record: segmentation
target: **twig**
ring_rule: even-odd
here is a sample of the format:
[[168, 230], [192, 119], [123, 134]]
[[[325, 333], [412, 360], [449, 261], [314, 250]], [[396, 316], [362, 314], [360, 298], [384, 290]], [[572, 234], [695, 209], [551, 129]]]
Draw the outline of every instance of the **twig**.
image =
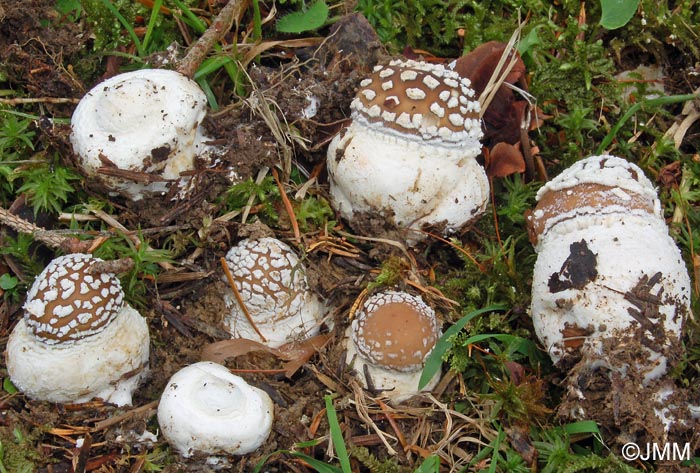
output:
[[74, 98], [65, 98], [43, 97], [34, 98], [28, 97], [30, 98], [12, 98], [10, 99], [0, 98], [0, 104], [13, 106], [17, 105], [37, 103], [62, 104], [76, 104], [81, 100]]
[[236, 286], [235, 281], [225, 258], [221, 256], [221, 264], [230, 286], [238, 303], [250, 325], [262, 340], [265, 344], [267, 340], [257, 327], [254, 322]]
[[244, 2], [237, 0], [230, 0], [226, 6], [222, 9], [209, 27], [204, 33], [190, 49], [178, 66], [177, 71], [186, 76], [192, 78], [208, 53], [216, 43], [220, 41], [233, 25], [237, 10]]
[[77, 252], [81, 251], [82, 247], [91, 243], [89, 242], [81, 242], [78, 238], [71, 236], [69, 237], [60, 235], [55, 232], [49, 231], [23, 219], [0, 207], [0, 223], [10, 227], [18, 232], [31, 235], [33, 239], [45, 244], [50, 247], [66, 251]]
[[276, 183], [280, 191], [280, 196], [283, 202], [285, 209], [288, 213], [293, 231], [295, 240], [297, 244], [300, 243], [300, 232], [298, 222], [291, 203], [279, 178], [278, 172], [275, 168], [271, 168], [271, 172]]
[[96, 423], [92, 429], [89, 429], [93, 432], [97, 432], [103, 430], [142, 413], [144, 413], [157, 408], [159, 401], [157, 400], [136, 408], [135, 408], [124, 413], [104, 420]]

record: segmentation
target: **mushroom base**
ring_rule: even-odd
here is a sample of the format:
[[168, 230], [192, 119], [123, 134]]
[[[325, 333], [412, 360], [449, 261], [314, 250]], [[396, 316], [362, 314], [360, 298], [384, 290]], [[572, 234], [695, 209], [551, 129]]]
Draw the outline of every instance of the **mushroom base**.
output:
[[617, 340], [605, 341], [605, 355], [600, 354], [587, 348], [582, 349], [582, 359], [568, 374], [563, 382], [564, 392], [556, 415], [563, 424], [585, 420], [595, 420], [611, 450], [630, 442], [639, 444], [665, 444], [674, 443], [683, 444], [695, 435], [700, 425], [697, 413], [692, 410], [700, 401], [697, 390], [676, 386], [671, 380], [661, 379], [645, 382], [646, 374], [636, 368], [639, 355], [644, 356], [644, 351], [629, 345], [617, 346]]
[[[424, 226], [445, 223], [445, 232], [455, 231], [476, 218], [484, 211], [489, 197], [489, 182], [484, 170], [475, 158], [481, 150], [478, 146], [470, 147], [443, 146], [421, 142], [417, 140], [404, 140], [393, 135], [374, 131], [355, 120], [347, 130], [334, 138], [328, 149], [328, 167], [331, 194], [335, 208], [353, 226], [354, 215], [364, 213], [381, 215], [391, 219], [396, 226], [403, 228], [419, 229]], [[420, 232], [410, 238], [421, 240]]]
[[610, 338], [622, 339], [633, 338], [651, 353], [646, 371], [648, 379], [659, 378], [665, 371], [665, 356], [679, 341], [683, 324], [689, 313], [690, 295], [690, 280], [679, 250], [669, 236], [664, 221], [650, 215], [613, 214], [609, 215], [582, 217], [561, 223], [545, 234], [538, 246], [538, 257], [534, 271], [531, 313], [535, 332], [555, 363], [567, 357], [580, 357], [581, 346], [590, 345], [596, 350], [601, 341]]
[[[259, 317], [254, 317], [255, 329], [250, 323], [238, 304], [234, 297], [228, 295], [224, 297], [226, 306], [231, 310], [224, 320], [224, 327], [230, 333], [232, 338], [243, 338], [260, 342], [270, 347], [275, 348], [295, 340], [303, 340], [316, 335], [320, 332], [321, 321], [324, 311], [324, 305], [315, 295], [307, 294], [300, 310], [296, 313], [285, 318], [281, 317], [277, 320], [258, 321]], [[260, 339], [258, 331], [264, 336], [265, 340]]]
[[149, 333], [146, 321], [138, 312], [127, 304], [104, 330], [91, 336], [72, 342], [50, 345], [36, 339], [23, 319], [18, 322], [9, 338], [6, 353], [6, 363], [10, 378], [17, 388], [33, 399], [60, 403], [75, 402], [85, 402], [97, 397], [117, 405], [131, 405], [133, 393], [140, 382], [147, 375], [149, 355]]
[[371, 378], [372, 388], [377, 391], [381, 391], [391, 402], [400, 403], [423, 391], [429, 391], [437, 385], [441, 377], [440, 372], [435, 375], [422, 390], [417, 389], [423, 370], [404, 372], [382, 368], [373, 364], [359, 354], [352, 340], [352, 328], [348, 327], [345, 333], [344, 343], [346, 348], [346, 365], [356, 372], [356, 378], [365, 389], [369, 388], [365, 373]]

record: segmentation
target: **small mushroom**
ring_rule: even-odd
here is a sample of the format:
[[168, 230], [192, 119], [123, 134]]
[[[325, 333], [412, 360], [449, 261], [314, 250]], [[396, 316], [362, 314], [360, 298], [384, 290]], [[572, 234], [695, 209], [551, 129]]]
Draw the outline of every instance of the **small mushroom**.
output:
[[[435, 313], [420, 297], [397, 291], [385, 291], [369, 297], [358, 311], [355, 319], [346, 331], [346, 363], [353, 368], [361, 384], [366, 388], [383, 391], [394, 401], [399, 402], [418, 392], [418, 386], [425, 360], [434, 347], [441, 333]], [[424, 389], [428, 390], [433, 388], [439, 380], [438, 373]]]
[[[226, 256], [227, 265], [233, 278], [236, 290], [244, 307], [239, 302], [235, 294], [226, 294], [226, 303], [231, 312], [224, 317], [224, 325], [234, 338], [245, 338], [261, 342], [275, 348], [294, 340], [303, 339], [318, 334], [324, 310], [324, 305], [309, 287], [304, 266], [292, 249], [286, 244], [274, 238], [265, 237], [258, 239], [244, 239], [230, 249]], [[248, 315], [253, 322], [252, 326], [249, 320]]]
[[184, 457], [191, 457], [194, 453], [243, 455], [258, 449], [270, 435], [273, 420], [274, 408], [271, 398], [265, 392], [246, 383], [244, 379], [229, 372], [226, 367], [212, 362], [199, 362], [182, 369], [171, 377], [161, 397], [157, 415], [159, 424], [163, 435], [170, 445]]
[[537, 206], [528, 218], [528, 225], [538, 256], [534, 270], [531, 312], [536, 333], [555, 363], [564, 365], [582, 355], [609, 358], [611, 346], [625, 347], [630, 354], [633, 346], [642, 347], [649, 359], [639, 359], [637, 368], [648, 382], [666, 373], [668, 356], [677, 350], [684, 320], [690, 315], [690, 279], [679, 250], [669, 234], [655, 189], [639, 167], [620, 158], [606, 155], [590, 157], [576, 163], [539, 190]]
[[[475, 159], [480, 152], [482, 132], [479, 117], [480, 106], [467, 79], [442, 66], [423, 62], [394, 60], [388, 64], [375, 67], [374, 72], [360, 83], [360, 89], [352, 103], [352, 124], [334, 138], [328, 149], [327, 160], [331, 194], [338, 212], [353, 225], [358, 222], [357, 214], [367, 213], [371, 216], [383, 216], [399, 227], [417, 230], [426, 225], [443, 225], [445, 232], [455, 231], [476, 218], [484, 211], [489, 195], [489, 183], [483, 168]], [[415, 231], [406, 239], [416, 241], [424, 237]]]
[[71, 254], [55, 258], [35, 280], [28, 293], [24, 309], [24, 316], [16, 325], [9, 338], [6, 353], [6, 362], [9, 375], [13, 383], [30, 398], [55, 402], [83, 402], [96, 397], [118, 405], [129, 405], [134, 391], [147, 372], [149, 355], [149, 332], [145, 319], [124, 300], [124, 295], [119, 281], [113, 273], [91, 273], [90, 268], [100, 260], [87, 254]]
[[178, 72], [169, 70], [144, 69], [117, 75], [98, 84], [83, 97], [76, 108], [71, 121], [71, 141], [81, 169], [89, 178], [95, 178], [113, 192], [124, 194], [134, 200], [140, 200], [147, 193], [166, 193], [173, 183], [184, 185], [187, 179], [181, 175], [195, 169], [195, 157], [212, 149], [204, 143], [209, 139], [204, 136], [200, 125], [206, 113], [206, 96], [196, 83]]

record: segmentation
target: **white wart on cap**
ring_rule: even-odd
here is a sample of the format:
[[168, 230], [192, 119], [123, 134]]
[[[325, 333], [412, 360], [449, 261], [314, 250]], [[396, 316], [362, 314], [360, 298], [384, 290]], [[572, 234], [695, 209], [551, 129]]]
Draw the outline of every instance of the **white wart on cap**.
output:
[[392, 218], [397, 226], [417, 228], [425, 224], [446, 223], [446, 231], [455, 230], [475, 218], [484, 210], [489, 192], [488, 180], [483, 169], [474, 158], [480, 153], [482, 132], [479, 117], [480, 106], [467, 79], [442, 66], [413, 61], [393, 61], [388, 64], [377, 66], [372, 74], [360, 83], [360, 89], [351, 105], [352, 124], [334, 139], [329, 147], [327, 160], [334, 203], [343, 217], [351, 221], [354, 212], [368, 212]]
[[640, 361], [638, 368], [648, 380], [660, 377], [667, 369], [667, 355], [678, 346], [683, 323], [690, 313], [690, 279], [680, 252], [668, 231], [654, 187], [639, 167], [615, 156], [593, 156], [576, 163], [542, 188], [538, 194], [539, 202], [528, 222], [538, 255], [534, 270], [531, 311], [535, 332], [555, 363], [568, 359], [574, 359], [584, 351], [606, 357], [603, 341], [619, 340], [618, 347], [633, 343], [642, 344], [649, 351], [649, 359]]
[[[283, 242], [274, 238], [266, 237], [259, 239], [244, 239], [230, 249], [226, 256], [226, 260], [241, 298], [255, 325], [254, 329], [233, 294], [227, 295], [226, 300], [231, 312], [224, 317], [224, 324], [234, 338], [245, 338], [263, 342], [269, 346], [276, 347], [291, 341], [307, 338], [318, 333], [324, 309], [322, 302], [309, 288], [304, 266], [292, 248]], [[265, 340], [260, 339], [258, 331], [264, 336]]]
[[[363, 385], [367, 386], [366, 373], [371, 377], [371, 382], [377, 390], [387, 390], [387, 394], [395, 400], [399, 400], [416, 392], [425, 360], [434, 347], [441, 334], [435, 312], [421, 298], [404, 292], [394, 291], [385, 291], [374, 295], [367, 299], [358, 312], [347, 334], [347, 360], [353, 367]], [[424, 389], [431, 389], [438, 380], [438, 376]]]
[[244, 455], [258, 449], [270, 435], [274, 414], [274, 406], [269, 396], [263, 391], [248, 384], [244, 379], [229, 372], [226, 367], [210, 362], [200, 362], [183, 368], [171, 377], [161, 397], [158, 409], [158, 421], [165, 439], [183, 456], [189, 457], [196, 453]]
[[124, 294], [116, 275], [109, 273], [91, 273], [90, 268], [100, 260], [87, 254], [70, 254], [54, 259], [37, 278], [28, 292], [24, 316], [16, 325], [8, 341], [6, 360], [9, 374], [14, 384], [30, 398], [55, 402], [81, 402], [97, 397], [119, 405], [131, 403], [131, 397], [140, 380], [146, 375], [149, 355], [149, 336], [146, 321], [124, 301]]
[[[112, 191], [123, 194], [137, 201], [149, 193], [165, 193], [172, 183], [181, 181], [181, 174], [194, 169], [196, 156], [208, 150], [200, 125], [206, 113], [206, 96], [195, 82], [176, 71], [145, 69], [117, 75], [98, 84], [83, 97], [74, 112], [71, 122], [71, 141], [81, 168], [87, 176], [98, 179]], [[99, 168], [115, 168], [122, 171], [134, 173], [134, 179], [106, 174]]]

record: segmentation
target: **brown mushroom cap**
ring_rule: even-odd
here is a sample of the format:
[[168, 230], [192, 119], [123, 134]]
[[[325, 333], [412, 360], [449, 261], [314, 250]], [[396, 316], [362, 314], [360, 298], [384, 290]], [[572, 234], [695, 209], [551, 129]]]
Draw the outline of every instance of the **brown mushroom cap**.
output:
[[27, 295], [27, 299], [24, 306], [26, 323], [38, 339], [48, 344], [54, 344], [78, 340], [99, 332], [122, 310], [124, 294], [118, 279], [114, 273], [90, 273], [90, 267], [101, 260], [88, 254], [70, 254], [54, 259], [35, 280]]
[[440, 332], [434, 311], [419, 298], [403, 292], [387, 291], [370, 297], [359, 312], [353, 325], [352, 340], [358, 352], [373, 363], [384, 368], [402, 371], [415, 371], [421, 368], [425, 358], [433, 348], [439, 337]]
[[436, 141], [454, 146], [471, 145], [476, 137], [477, 141], [482, 135], [479, 119], [480, 103], [472, 99], [474, 92], [470, 87], [470, 81], [453, 71], [438, 65], [415, 61], [403, 61], [395, 60], [386, 65], [375, 66], [374, 72], [360, 83], [361, 87], [351, 105], [354, 120], [363, 120], [370, 125], [380, 125], [406, 138], [429, 141]]
[[552, 219], [557, 217], [559, 222], [584, 213], [594, 213], [604, 208], [614, 206], [632, 211], [642, 211], [653, 215], [655, 211], [655, 201], [648, 196], [624, 191], [618, 188], [594, 183], [581, 183], [565, 189], [550, 190], [541, 196], [535, 210], [528, 215], [527, 220], [530, 239], [535, 244], [548, 225], [546, 224]]

